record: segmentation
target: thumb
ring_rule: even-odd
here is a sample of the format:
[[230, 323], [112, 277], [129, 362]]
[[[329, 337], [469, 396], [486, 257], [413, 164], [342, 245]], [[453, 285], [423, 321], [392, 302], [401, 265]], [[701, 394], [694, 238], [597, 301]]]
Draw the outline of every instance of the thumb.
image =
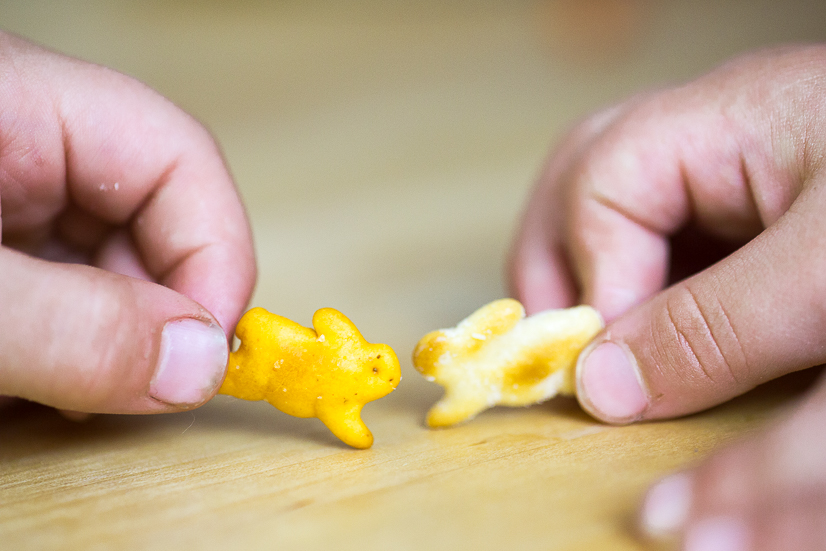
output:
[[165, 287], [86, 266], [49, 263], [0, 246], [0, 304], [5, 305], [0, 321], [0, 394], [20, 397], [63, 409], [97, 413], [152, 413], [186, 409], [199, 405], [213, 396], [224, 377], [228, 353], [227, 341], [222, 329], [209, 312], [195, 302]]
[[810, 188], [804, 191], [786, 214], [743, 248], [702, 272], [666, 290], [612, 322], [580, 356], [577, 368], [577, 392], [581, 405], [594, 416], [607, 422], [620, 423], [685, 415], [714, 406], [784, 374], [826, 362], [826, 280], [822, 276], [826, 267], [826, 223], [822, 222], [823, 193]]

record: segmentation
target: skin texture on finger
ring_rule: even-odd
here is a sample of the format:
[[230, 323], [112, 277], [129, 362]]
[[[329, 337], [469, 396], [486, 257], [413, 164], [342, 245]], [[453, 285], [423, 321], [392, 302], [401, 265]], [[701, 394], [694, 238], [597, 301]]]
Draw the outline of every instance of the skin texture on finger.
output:
[[[580, 300], [595, 307], [610, 321], [663, 289], [669, 274], [669, 237], [690, 223], [712, 237], [739, 244], [749, 240], [780, 217], [799, 194], [817, 157], [810, 144], [819, 126], [821, 106], [818, 85], [823, 79], [824, 46], [779, 49], [745, 56], [696, 81], [674, 89], [639, 96], [613, 109], [603, 125], [576, 129], [550, 161], [526, 213], [513, 254], [511, 272], [515, 296], [527, 304], [557, 305], [565, 301], [543, 299], [548, 296], [565, 296], [569, 289], [580, 289]], [[556, 283], [569, 268], [574, 270], [564, 287]]]
[[[522, 234], [550, 234], [556, 246], [566, 249], [584, 300], [599, 309], [610, 322], [605, 332], [581, 356], [578, 369], [578, 395], [583, 406], [596, 417], [614, 424], [684, 415], [721, 403], [777, 376], [821, 363], [824, 359], [822, 279], [826, 246], [822, 219], [826, 113], [826, 46], [811, 46], [761, 52], [736, 60], [703, 78], [682, 87], [639, 98], [588, 141], [578, 154], [551, 160], [552, 171], [536, 196], [566, 199], [565, 233], [541, 227], [542, 214], [531, 211]], [[719, 239], [718, 252], [745, 240], [747, 244], [703, 272], [661, 293], [669, 274], [669, 240], [693, 228]], [[523, 245], [522, 265], [555, 260]], [[560, 212], [556, 205], [535, 207]], [[609, 348], [596, 349], [602, 343], [613, 343]], [[521, 293], [533, 292], [523, 285]]]
[[572, 217], [571, 228], [576, 228], [571, 238], [574, 262], [583, 289], [582, 302], [596, 307], [608, 323], [663, 288], [668, 274], [668, 241], [661, 233], [653, 231], [600, 202], [592, 202], [586, 213], [576, 212]]
[[567, 216], [565, 195], [568, 189], [564, 186], [569, 168], [605, 126], [619, 115], [621, 108], [611, 108], [587, 118], [571, 131], [558, 149], [548, 159], [532, 196], [526, 207], [524, 216], [511, 248], [508, 264], [508, 282], [511, 294], [521, 301], [528, 315], [547, 309], [569, 307], [576, 304], [581, 290], [574, 278], [564, 234]]
[[[812, 251], [826, 250], [826, 224], [819, 214], [826, 204], [826, 186], [813, 185], [804, 192], [786, 215], [750, 243], [714, 266], [672, 287], [610, 324], [580, 358], [578, 395], [583, 406], [594, 415], [610, 422], [626, 422], [643, 419], [669, 418], [702, 410], [741, 394], [762, 383], [788, 373], [826, 362], [826, 336], [822, 331], [826, 318], [826, 283], [822, 278], [826, 265], [826, 255], [811, 255]], [[602, 389], [601, 381], [589, 379], [583, 371], [606, 368], [589, 362], [589, 352], [608, 342], [623, 350], [642, 387], [646, 399], [636, 411], [612, 410], [597, 402], [612, 389]]]
[[[0, 321], [0, 395], [14, 396], [77, 412], [118, 413], [151, 413], [189, 409], [211, 398], [218, 389], [225, 373], [228, 349], [223, 333], [214, 318], [202, 306], [180, 294], [159, 285], [85, 266], [51, 263], [0, 246], [0, 302], [6, 306]], [[180, 340], [182, 325], [185, 329], [195, 327], [198, 334], [191, 332]], [[188, 349], [188, 358], [175, 354]]]
[[[715, 97], [711, 105], [697, 105], [693, 86], [662, 93], [641, 103], [605, 131], [582, 159], [572, 186], [570, 222], [568, 232], [575, 267], [584, 290], [583, 300], [600, 310], [610, 321], [665, 287], [669, 269], [669, 237], [691, 222], [715, 236], [733, 239], [753, 238], [763, 227], [752, 196], [752, 183], [743, 172], [743, 152], [751, 150], [754, 129], [747, 123], [739, 123], [725, 97]], [[759, 155], [770, 155], [772, 142], [767, 138]]]
[[144, 265], [140, 255], [135, 246], [129, 234], [122, 230], [109, 235], [97, 252], [94, 262], [95, 266], [111, 272], [135, 278], [154, 282], [153, 278]]
[[0, 69], [5, 77], [0, 83], [0, 182], [4, 242], [13, 242], [21, 236], [53, 236], [55, 224], [63, 228], [65, 233], [83, 234], [82, 217], [60, 215], [77, 211], [105, 226], [126, 228], [140, 258], [140, 265], [152, 279], [197, 301], [214, 314], [229, 335], [252, 293], [256, 272], [249, 225], [232, 180], [215, 143], [204, 128], [165, 99], [138, 82], [110, 70], [52, 54], [8, 35], [0, 35]]
[[542, 181], [527, 209], [522, 227], [511, 252], [509, 278], [511, 293], [521, 301], [528, 315], [548, 309], [569, 307], [575, 304], [579, 292], [573, 279], [566, 250], [562, 243], [559, 227], [565, 212], [558, 207], [562, 204], [553, 195], [555, 189]]

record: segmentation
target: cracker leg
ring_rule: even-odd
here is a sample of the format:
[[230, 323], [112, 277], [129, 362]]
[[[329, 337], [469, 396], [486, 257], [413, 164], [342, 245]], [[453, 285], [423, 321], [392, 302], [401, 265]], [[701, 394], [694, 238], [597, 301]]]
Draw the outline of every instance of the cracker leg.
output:
[[361, 419], [360, 414], [363, 405], [357, 404], [345, 406], [320, 406], [317, 410], [317, 416], [329, 429], [333, 434], [345, 443], [355, 448], [362, 449], [369, 448], [373, 442], [373, 435]]
[[446, 427], [471, 419], [481, 412], [491, 407], [487, 399], [473, 396], [449, 393], [432, 407], [428, 412], [426, 422], [429, 427], [433, 428]]

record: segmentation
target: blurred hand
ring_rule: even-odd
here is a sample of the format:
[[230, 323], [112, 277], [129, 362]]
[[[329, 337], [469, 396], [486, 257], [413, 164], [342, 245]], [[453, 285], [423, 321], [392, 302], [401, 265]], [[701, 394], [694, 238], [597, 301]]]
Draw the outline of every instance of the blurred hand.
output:
[[[826, 362], [826, 166], [826, 46], [809, 46], [756, 53], [736, 60], [685, 86], [641, 96], [592, 117], [575, 128], [549, 160], [518, 237], [511, 266], [512, 288], [530, 312], [587, 302], [601, 311], [609, 324], [579, 359], [577, 396], [585, 409], [602, 421], [622, 423], [679, 416], [709, 408], [779, 376]], [[826, 462], [809, 461], [782, 484], [778, 474], [802, 466], [789, 458], [789, 450], [826, 450], [812, 434], [826, 421], [826, 392], [818, 391], [803, 410], [773, 432], [727, 452], [671, 486], [670, 494], [684, 494], [688, 513], [670, 528], [692, 530], [715, 525], [731, 544], [724, 549], [821, 549], [825, 540], [812, 515], [799, 517], [797, 527], [806, 527], [790, 548], [765, 534], [789, 529], [780, 511], [811, 510], [812, 504], [826, 502]], [[708, 549], [706, 540], [686, 538], [686, 549]], [[669, 279], [699, 269], [703, 270], [666, 288]], [[732, 476], [738, 484], [719, 484]]]
[[194, 408], [212, 397], [224, 378], [228, 351], [227, 340], [250, 297], [256, 274], [249, 224], [217, 145], [202, 126], [165, 99], [138, 82], [113, 71], [51, 53], [12, 36], [0, 33], [0, 254], [0, 393], [80, 412], [151, 413]]

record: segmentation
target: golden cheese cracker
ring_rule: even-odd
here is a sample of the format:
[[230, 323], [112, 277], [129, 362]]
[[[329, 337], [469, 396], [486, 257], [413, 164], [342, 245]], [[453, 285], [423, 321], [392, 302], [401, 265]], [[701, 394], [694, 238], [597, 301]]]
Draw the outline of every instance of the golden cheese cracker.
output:
[[420, 340], [413, 354], [414, 367], [429, 380], [445, 387], [444, 397], [428, 411], [427, 424], [431, 427], [445, 427], [470, 419], [494, 405], [523, 406], [544, 401], [558, 394], [575, 395], [575, 367], [579, 353], [603, 327], [602, 318], [596, 310], [587, 306], [545, 311], [526, 318], [522, 304], [512, 299], [501, 299], [486, 305], [452, 328], [431, 332]]
[[254, 308], [245, 314], [237, 325], [236, 335], [241, 341], [238, 351], [230, 353], [227, 376], [219, 392], [247, 400], [265, 400], [283, 412], [298, 417], [317, 417], [342, 441], [355, 448], [369, 448], [373, 442], [373, 436], [360, 417], [363, 405], [393, 392], [400, 380], [400, 367], [396, 355], [388, 345], [368, 343], [349, 319], [335, 309], [327, 308], [319, 310], [313, 315], [313, 330], [260, 308]]

